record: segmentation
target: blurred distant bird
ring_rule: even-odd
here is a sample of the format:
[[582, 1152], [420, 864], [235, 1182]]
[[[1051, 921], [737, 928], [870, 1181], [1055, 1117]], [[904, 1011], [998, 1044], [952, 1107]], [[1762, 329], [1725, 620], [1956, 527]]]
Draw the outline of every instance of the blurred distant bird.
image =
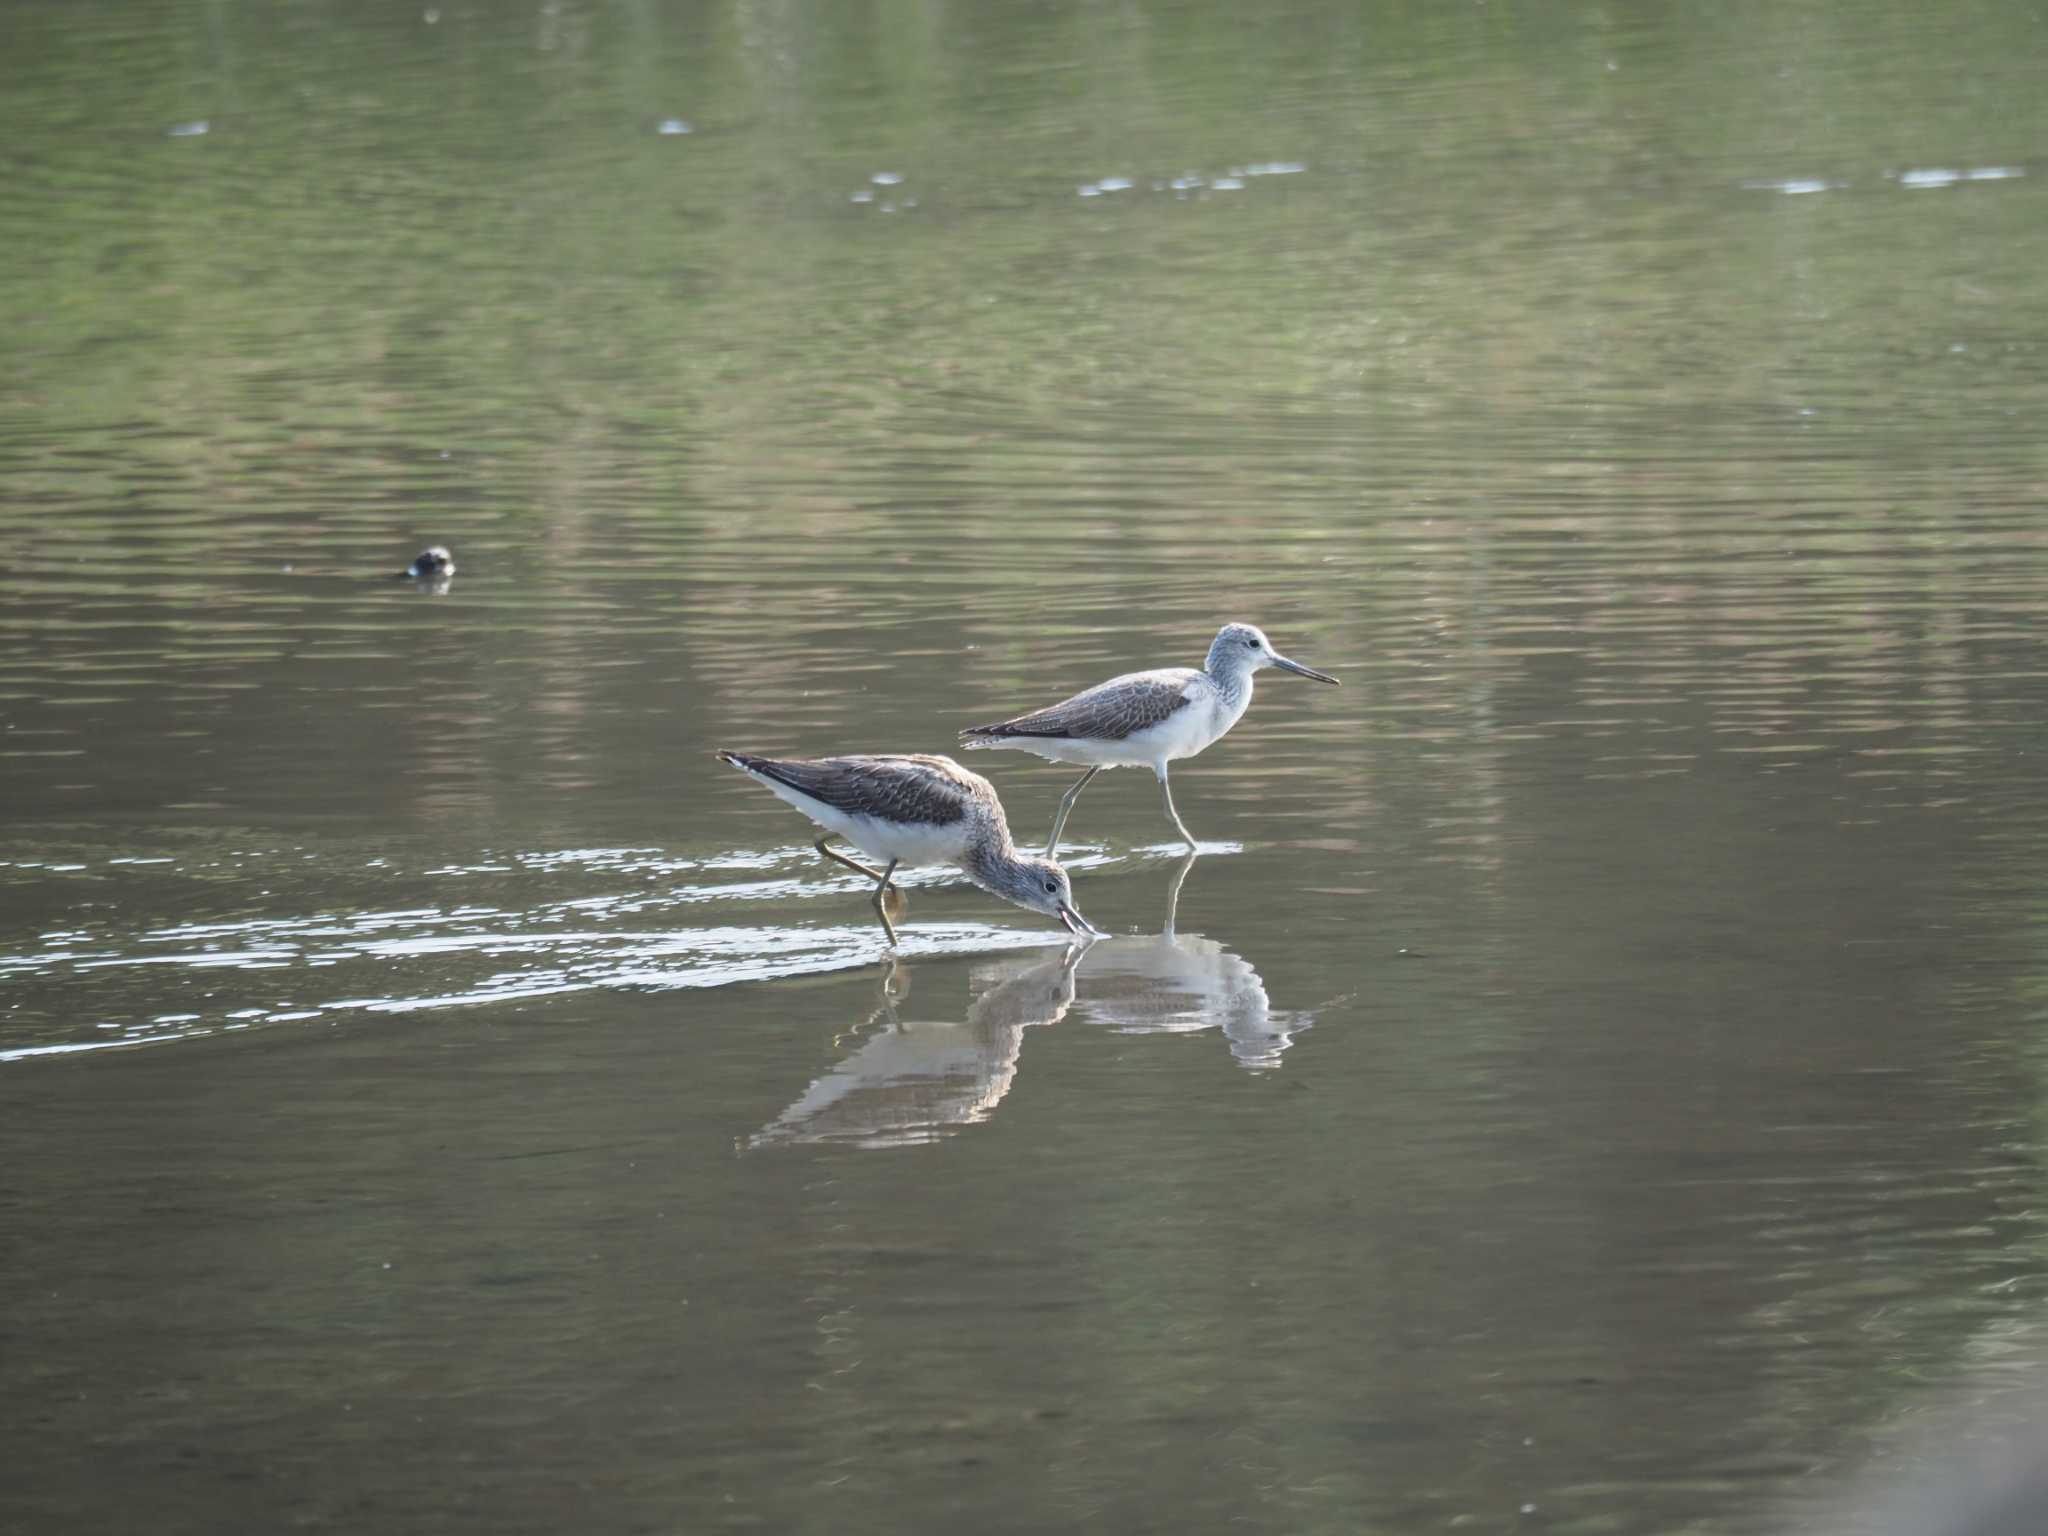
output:
[[451, 576], [456, 568], [451, 552], [446, 546], [434, 545], [420, 552], [409, 567], [395, 574], [401, 579], [434, 580]]
[[[1057, 862], [1016, 851], [1000, 801], [990, 783], [943, 756], [915, 755], [843, 756], [814, 759], [777, 759], [719, 750], [718, 758], [754, 778], [828, 831], [814, 843], [819, 853], [878, 882], [872, 901], [891, 945], [897, 937], [884, 903], [897, 865], [948, 864], [959, 867], [974, 884], [1015, 904], [1056, 917], [1072, 933], [1097, 933], [1075, 908], [1069, 878]], [[826, 842], [833, 833], [888, 865], [879, 871], [832, 850]]]
[[1097, 773], [1110, 766], [1150, 766], [1162, 785], [1167, 813], [1190, 850], [1198, 846], [1174, 808], [1168, 775], [1169, 761], [1195, 756], [1226, 734], [1240, 719], [1251, 701], [1253, 673], [1272, 666], [1334, 686], [1338, 679], [1278, 654], [1261, 630], [1251, 624], [1231, 623], [1219, 630], [1201, 670], [1172, 668], [1121, 675], [1047, 708], [995, 724], [966, 728], [960, 734], [966, 748], [1018, 748], [1056, 762], [1085, 765], [1087, 770], [1063, 798], [1045, 853], [1052, 857], [1075, 799]]

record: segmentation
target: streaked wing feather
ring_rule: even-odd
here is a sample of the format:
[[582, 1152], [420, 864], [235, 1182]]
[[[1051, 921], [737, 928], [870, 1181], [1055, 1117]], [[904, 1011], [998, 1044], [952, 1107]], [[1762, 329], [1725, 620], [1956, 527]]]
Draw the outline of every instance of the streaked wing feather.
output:
[[965, 772], [941, 759], [916, 756], [848, 756], [818, 759], [744, 758], [745, 766], [814, 798], [846, 814], [870, 816], [894, 821], [948, 825], [964, 817], [971, 789], [961, 781]]
[[1101, 740], [1123, 740], [1174, 715], [1189, 704], [1188, 686], [1200, 674], [1183, 669], [1128, 674], [1090, 688], [1050, 707], [997, 724], [963, 730], [962, 737], [1052, 737]]

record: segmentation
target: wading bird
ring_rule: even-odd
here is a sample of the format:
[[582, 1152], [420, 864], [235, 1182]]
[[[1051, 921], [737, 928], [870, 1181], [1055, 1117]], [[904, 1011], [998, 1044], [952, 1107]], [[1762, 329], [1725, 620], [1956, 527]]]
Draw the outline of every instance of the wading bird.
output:
[[[1059, 919], [1072, 934], [1098, 933], [1075, 908], [1068, 875], [1053, 858], [1020, 853], [1014, 846], [1000, 801], [989, 782], [944, 756], [916, 755], [848, 756], [785, 760], [719, 750], [718, 758], [756, 779], [827, 831], [814, 843], [820, 855], [877, 881], [873, 904], [891, 945], [897, 937], [884, 903], [897, 865], [946, 864], [956, 866], [978, 887], [1014, 903]], [[827, 843], [833, 833], [887, 865], [879, 871], [833, 850]]]
[[1123, 674], [1044, 709], [995, 724], [967, 728], [959, 734], [967, 749], [1016, 748], [1056, 762], [1085, 766], [1086, 771], [1062, 799], [1045, 855], [1052, 857], [1075, 799], [1104, 767], [1150, 766], [1162, 787], [1167, 813], [1190, 850], [1199, 847], [1174, 808], [1168, 775], [1170, 761], [1195, 756], [1226, 734], [1240, 719], [1251, 701], [1253, 674], [1271, 666], [1335, 686], [1338, 679], [1280, 655], [1257, 626], [1231, 622], [1218, 632], [1202, 669], [1173, 668]]

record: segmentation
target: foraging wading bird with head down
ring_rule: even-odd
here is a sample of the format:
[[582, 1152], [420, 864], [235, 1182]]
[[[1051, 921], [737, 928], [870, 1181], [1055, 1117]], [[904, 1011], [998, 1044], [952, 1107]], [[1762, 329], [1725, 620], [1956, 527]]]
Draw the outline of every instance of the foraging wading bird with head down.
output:
[[1097, 773], [1108, 767], [1145, 766], [1152, 768], [1162, 787], [1167, 813], [1191, 851], [1199, 847], [1174, 808], [1168, 775], [1169, 761], [1195, 756], [1226, 734], [1240, 719], [1251, 701], [1253, 674], [1271, 666], [1335, 686], [1337, 679], [1279, 654], [1257, 626], [1231, 622], [1218, 632], [1202, 669], [1173, 668], [1123, 674], [1044, 709], [995, 724], [966, 728], [960, 734], [966, 748], [1018, 748], [1056, 762], [1085, 766], [1086, 771], [1063, 798], [1045, 852], [1052, 857], [1075, 799]]
[[[884, 903], [897, 865], [948, 864], [958, 867], [976, 886], [1016, 904], [1058, 918], [1072, 935], [1099, 933], [1075, 908], [1068, 875], [1054, 859], [1017, 852], [993, 786], [947, 757], [927, 755], [868, 755], [805, 759], [777, 759], [722, 750], [715, 755], [759, 781], [827, 831], [813, 844], [823, 856], [877, 881], [873, 904], [891, 945], [897, 938]], [[887, 865], [879, 871], [826, 846], [833, 833]]]

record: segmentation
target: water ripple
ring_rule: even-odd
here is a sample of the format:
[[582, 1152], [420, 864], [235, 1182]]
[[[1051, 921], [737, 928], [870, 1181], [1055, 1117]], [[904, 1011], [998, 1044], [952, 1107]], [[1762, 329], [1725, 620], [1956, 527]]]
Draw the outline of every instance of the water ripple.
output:
[[[38, 943], [0, 955], [0, 980], [34, 985], [30, 1007], [16, 1001], [0, 1028], [0, 1061], [184, 1039], [254, 1026], [511, 1003], [598, 989], [695, 989], [866, 965], [887, 952], [862, 900], [868, 886], [855, 876], [820, 875], [811, 849], [736, 850], [690, 859], [652, 848], [581, 848], [512, 852], [469, 862], [435, 864], [408, 876], [388, 855], [359, 861], [356, 879], [393, 877], [441, 885], [490, 879], [505, 894], [528, 894], [542, 880], [637, 879], [650, 887], [559, 895], [525, 905], [487, 900], [167, 922], [126, 930], [116, 921], [97, 921], [45, 930]], [[342, 875], [302, 850], [242, 850], [205, 860], [124, 857], [105, 861], [100, 879], [145, 876], [161, 883], [112, 905], [152, 905], [218, 878], [223, 869], [264, 868], [295, 852], [308, 884], [331, 888]], [[994, 923], [932, 919], [905, 925], [899, 952], [908, 957], [1063, 944], [1058, 933]], [[815, 926], [747, 919], [748, 912], [835, 897], [845, 912]], [[710, 906], [733, 916], [682, 926], [658, 926], [661, 915]], [[92, 872], [89, 864], [16, 861], [11, 868], [72, 875]], [[948, 881], [943, 872], [925, 872], [904, 882], [911, 892]], [[1075, 867], [1102, 867], [1109, 855], [1081, 853]], [[267, 873], [280, 903], [290, 900], [287, 880]], [[750, 880], [714, 877], [787, 871]]]

